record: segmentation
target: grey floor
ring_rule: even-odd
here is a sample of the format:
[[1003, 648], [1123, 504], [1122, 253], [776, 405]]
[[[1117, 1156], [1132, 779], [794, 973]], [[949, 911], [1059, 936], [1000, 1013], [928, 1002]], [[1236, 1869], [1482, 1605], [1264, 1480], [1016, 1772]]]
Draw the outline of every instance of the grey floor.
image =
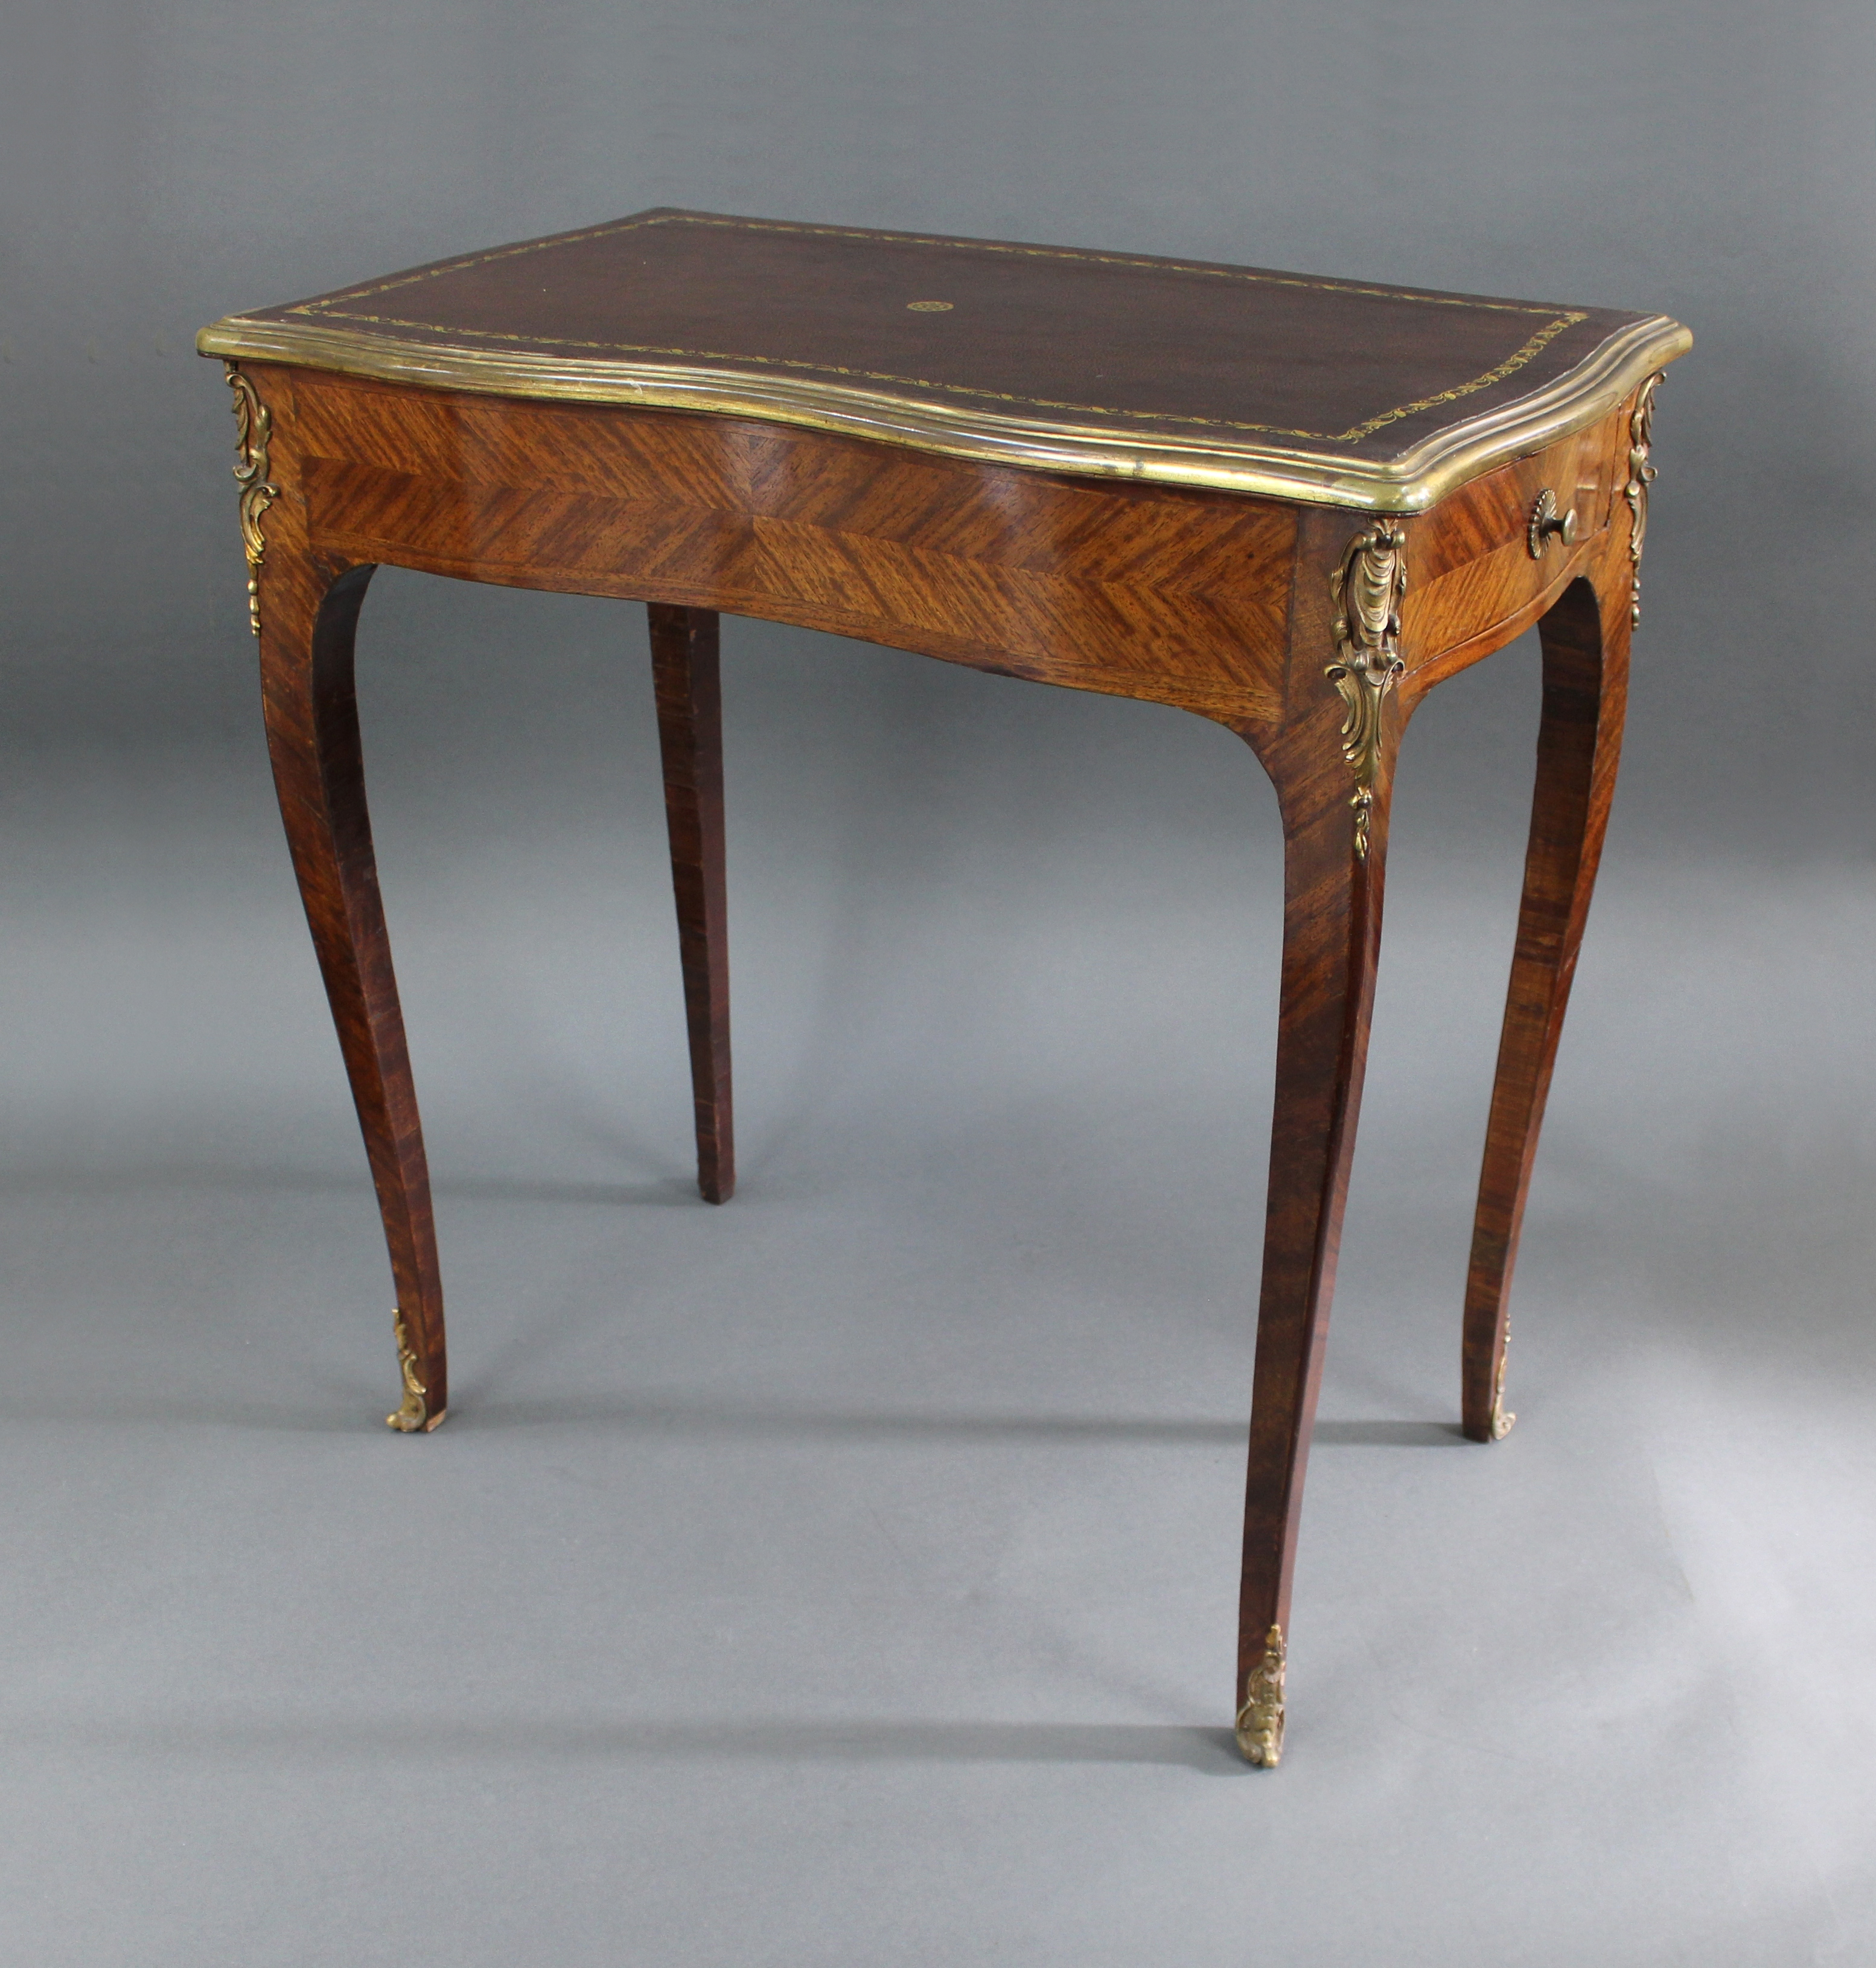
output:
[[393, 1437], [390, 1290], [363, 1161], [267, 788], [241, 651], [221, 697], [125, 723], [44, 721], [18, 683], [0, 815], [5, 1545], [0, 1721], [0, 1959], [40, 1968], [440, 1963], [1451, 1964], [1726, 1968], [1876, 1959], [1876, 1621], [1870, 973], [1876, 882], [1867, 866], [1710, 863], [1661, 847], [1638, 743], [1581, 970], [1518, 1278], [1509, 1439], [1485, 1449], [1457, 1437], [1457, 1303], [1515, 892], [1535, 685], [1528, 649], [1447, 688], [1416, 721], [1401, 778], [1380, 1010], [1297, 1584], [1285, 1766], [1250, 1772], [1229, 1744], [1232, 1615], [1277, 950], [1275, 804], [1235, 740], [1173, 713], [1052, 694], [777, 631], [733, 630], [727, 660], [742, 1194], [713, 1211], [690, 1188], [681, 1015], [640, 623], [629, 610], [451, 592], [391, 577], [367, 615], [365, 699], [382, 860], [428, 1126], [452, 1325], [455, 1412], [433, 1439]]

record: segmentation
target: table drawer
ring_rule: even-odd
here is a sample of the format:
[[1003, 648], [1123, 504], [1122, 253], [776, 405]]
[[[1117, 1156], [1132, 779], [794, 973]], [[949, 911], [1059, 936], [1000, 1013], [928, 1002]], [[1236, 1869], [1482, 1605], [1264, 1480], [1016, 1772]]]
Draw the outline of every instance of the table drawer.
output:
[[1626, 458], [1624, 416], [1619, 413], [1544, 449], [1484, 475], [1442, 503], [1409, 529], [1409, 584], [1402, 610], [1402, 649], [1410, 672], [1434, 661], [1457, 643], [1489, 636], [1493, 627], [1529, 611], [1573, 569], [1582, 565], [1619, 511]]

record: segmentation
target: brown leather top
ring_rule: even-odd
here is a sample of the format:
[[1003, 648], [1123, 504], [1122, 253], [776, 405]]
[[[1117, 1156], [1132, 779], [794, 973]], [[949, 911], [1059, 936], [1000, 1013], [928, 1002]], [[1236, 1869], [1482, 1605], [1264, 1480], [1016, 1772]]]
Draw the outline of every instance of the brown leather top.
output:
[[243, 350], [237, 330], [335, 330], [417, 359], [442, 349], [490, 359], [709, 372], [881, 397], [960, 420], [1017, 421], [1129, 442], [1324, 453], [1384, 465], [1453, 428], [1551, 388], [1623, 334], [1661, 318], [1528, 301], [1483, 299], [1153, 257], [795, 224], [660, 209], [576, 232], [468, 254], [295, 303], [260, 309], [204, 332], [205, 352], [279, 354], [264, 334]]

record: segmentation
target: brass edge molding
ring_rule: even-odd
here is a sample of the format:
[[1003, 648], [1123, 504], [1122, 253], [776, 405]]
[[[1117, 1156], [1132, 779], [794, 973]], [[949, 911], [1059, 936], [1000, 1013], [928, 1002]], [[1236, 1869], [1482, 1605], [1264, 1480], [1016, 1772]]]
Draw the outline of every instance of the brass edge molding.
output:
[[1629, 477], [1624, 494], [1632, 513], [1629, 551], [1632, 565], [1631, 627], [1638, 626], [1641, 611], [1639, 571], [1647, 528], [1649, 488], [1658, 473], [1651, 463], [1652, 416], [1656, 393], [1666, 378], [1658, 372], [1642, 383], [1629, 419]]
[[427, 1405], [427, 1387], [418, 1376], [416, 1360], [401, 1308], [393, 1309], [393, 1329], [403, 1389], [403, 1401], [399, 1409], [386, 1418], [388, 1426], [402, 1432], [425, 1432], [432, 1425]]
[[1621, 329], [1570, 371], [1528, 396], [1462, 421], [1389, 460], [1264, 442], [1115, 433], [1066, 422], [956, 408], [846, 384], [655, 361], [589, 359], [415, 341], [391, 335], [230, 316], [200, 331], [196, 347], [203, 355], [286, 363], [399, 384], [538, 400], [617, 404], [751, 417], [1020, 469], [1135, 480], [1372, 511], [1405, 513], [1425, 510], [1483, 471], [1533, 452], [1599, 420], [1628, 400], [1641, 380], [1692, 347], [1690, 332], [1665, 316], [1649, 317]]
[[1235, 1736], [1242, 1754], [1252, 1766], [1275, 1769], [1280, 1762], [1286, 1724], [1284, 1700], [1286, 1656], [1284, 1638], [1280, 1626], [1273, 1623], [1266, 1634], [1263, 1657], [1247, 1677], [1244, 1703], [1236, 1717]]
[[279, 487], [268, 481], [271, 418], [249, 379], [229, 361], [224, 364], [234, 399], [232, 408], [237, 422], [237, 462], [231, 469], [240, 490], [240, 524], [244, 549], [249, 570], [247, 587], [251, 627], [256, 638], [261, 633], [258, 581], [266, 545], [260, 521], [279, 493]]
[[1357, 859], [1367, 858], [1373, 789], [1380, 750], [1382, 703], [1405, 668], [1399, 651], [1400, 610], [1407, 584], [1405, 530], [1398, 522], [1384, 516], [1354, 536], [1331, 578], [1337, 659], [1324, 672], [1344, 702], [1345, 714], [1340, 735], [1342, 757], [1354, 771], [1356, 789], [1349, 803], [1354, 813], [1354, 846]]

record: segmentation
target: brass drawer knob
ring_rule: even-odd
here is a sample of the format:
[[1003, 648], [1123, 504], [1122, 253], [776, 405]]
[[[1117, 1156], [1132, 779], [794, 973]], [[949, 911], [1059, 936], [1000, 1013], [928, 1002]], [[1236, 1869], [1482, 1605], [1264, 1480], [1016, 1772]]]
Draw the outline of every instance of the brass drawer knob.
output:
[[1559, 516], [1554, 491], [1547, 487], [1541, 493], [1533, 508], [1528, 526], [1527, 539], [1529, 552], [1534, 559], [1541, 559], [1548, 540], [1554, 536], [1559, 538], [1566, 549], [1574, 546], [1578, 537], [1578, 518], [1574, 506]]

